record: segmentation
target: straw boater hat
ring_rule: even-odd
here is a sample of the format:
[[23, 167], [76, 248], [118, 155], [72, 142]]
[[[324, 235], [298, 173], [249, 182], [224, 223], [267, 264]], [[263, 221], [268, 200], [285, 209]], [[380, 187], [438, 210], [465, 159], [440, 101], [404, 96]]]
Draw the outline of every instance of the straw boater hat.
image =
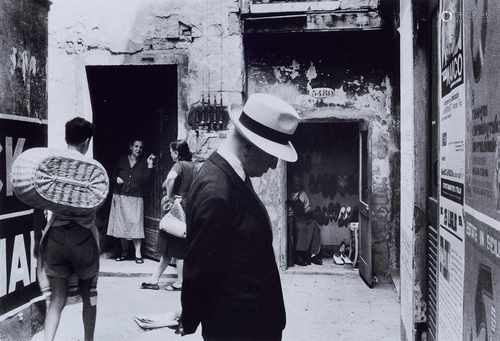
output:
[[237, 130], [249, 141], [267, 153], [285, 161], [294, 162], [297, 160], [297, 153], [290, 140], [296, 129], [300, 119], [299, 115], [293, 107], [284, 101], [274, 96], [266, 94], [257, 93], [250, 95], [243, 108], [231, 110], [230, 117]]

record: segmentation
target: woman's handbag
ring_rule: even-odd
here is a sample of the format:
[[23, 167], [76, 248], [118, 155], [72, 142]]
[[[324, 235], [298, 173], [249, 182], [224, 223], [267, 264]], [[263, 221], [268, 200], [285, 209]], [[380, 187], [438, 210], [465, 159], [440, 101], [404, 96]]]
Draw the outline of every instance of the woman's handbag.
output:
[[182, 196], [175, 196], [171, 204], [166, 213], [161, 220], [159, 226], [160, 230], [177, 237], [182, 238], [186, 238], [186, 219], [184, 210], [182, 206]]

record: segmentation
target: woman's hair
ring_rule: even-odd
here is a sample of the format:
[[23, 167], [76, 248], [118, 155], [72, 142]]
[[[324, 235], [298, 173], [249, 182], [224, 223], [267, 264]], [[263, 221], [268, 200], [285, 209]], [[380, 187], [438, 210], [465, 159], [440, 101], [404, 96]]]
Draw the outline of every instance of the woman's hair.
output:
[[143, 145], [144, 147], [144, 140], [140, 137], [134, 137], [129, 140], [129, 147], [133, 146], [135, 142], [141, 142]]
[[184, 140], [178, 140], [170, 143], [170, 149], [177, 152], [178, 154], [178, 160], [181, 161], [191, 161], [192, 157], [192, 154], [186, 141]]

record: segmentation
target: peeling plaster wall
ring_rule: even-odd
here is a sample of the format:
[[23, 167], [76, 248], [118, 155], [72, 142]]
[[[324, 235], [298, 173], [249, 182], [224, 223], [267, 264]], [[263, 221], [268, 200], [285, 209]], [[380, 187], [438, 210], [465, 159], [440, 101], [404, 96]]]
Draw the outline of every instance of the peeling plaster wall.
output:
[[[35, 118], [43, 120], [47, 119], [47, 78], [46, 74], [47, 52], [47, 21], [49, 6], [44, 1], [22, 0], [0, 0], [0, 114]], [[11, 310], [12, 316], [3, 317], [0, 323], [0, 340], [10, 341], [19, 340], [28, 340], [43, 327], [43, 321], [45, 314], [45, 305], [40, 302], [25, 306], [19, 311]], [[26, 302], [22, 296], [23, 292], [15, 292], [6, 300], [10, 301], [9, 306], [22, 307]], [[0, 155], [3, 159], [5, 152], [2, 148], [4, 141], [0, 141]], [[1, 232], [5, 238], [5, 229], [9, 227], [6, 223]], [[18, 129], [22, 132], [23, 126], [21, 122]], [[0, 180], [0, 189], [5, 188]], [[0, 125], [0, 129], [6, 129], [5, 126]], [[6, 262], [5, 257], [1, 261]], [[9, 231], [9, 235], [13, 232]]]
[[46, 120], [47, 114], [46, 68], [47, 54], [47, 18], [48, 6], [29, 0], [0, 0], [0, 114], [7, 114], [41, 118]]
[[[248, 93], [261, 92], [273, 93], [292, 104], [299, 112], [304, 120], [325, 119], [365, 120], [371, 131], [372, 169], [372, 194], [369, 205], [372, 213], [374, 272], [383, 278], [398, 267], [396, 256], [395, 234], [399, 228], [399, 210], [393, 199], [399, 196], [399, 169], [392, 167], [391, 162], [399, 160], [399, 116], [393, 107], [394, 97], [392, 88], [400, 86], [394, 82], [394, 68], [397, 64], [391, 57], [397, 58], [397, 51], [391, 43], [391, 38], [380, 33], [363, 32], [359, 33], [300, 34], [248, 36], [245, 42], [248, 83]], [[284, 255], [286, 248], [286, 223], [284, 207], [286, 196], [286, 167], [282, 164], [277, 169], [266, 174], [257, 185], [272, 217], [281, 258], [281, 266], [285, 264]]]
[[92, 111], [85, 70], [86, 65], [161, 64], [178, 64], [178, 129], [180, 138], [188, 137], [192, 148], [206, 148], [209, 139], [203, 133], [197, 137], [187, 129], [186, 116], [192, 106], [198, 104], [202, 93], [222, 94], [225, 105], [242, 104], [243, 65], [242, 44], [238, 13], [240, 1], [234, 0], [203, 1], [199, 0], [109, 0], [105, 1], [91, 0], [83, 2], [75, 0], [55, 0], [51, 9], [49, 24], [49, 146], [63, 143], [63, 123], [77, 114], [92, 120]]

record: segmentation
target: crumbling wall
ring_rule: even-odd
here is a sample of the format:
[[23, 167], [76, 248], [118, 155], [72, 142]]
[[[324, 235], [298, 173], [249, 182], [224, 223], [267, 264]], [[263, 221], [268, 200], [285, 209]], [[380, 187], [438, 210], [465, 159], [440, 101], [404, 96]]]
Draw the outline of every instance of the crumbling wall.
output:
[[[397, 221], [399, 216], [398, 207], [394, 205], [394, 198], [399, 196], [399, 169], [392, 167], [391, 162], [398, 159], [399, 151], [398, 141], [399, 117], [393, 107], [393, 88], [399, 86], [394, 80], [394, 62], [397, 52], [390, 44], [391, 39], [381, 33], [360, 32], [358, 33], [327, 33], [254, 36], [248, 37], [245, 43], [247, 52], [246, 61], [248, 80], [248, 93], [261, 92], [273, 93], [292, 104], [299, 112], [303, 120], [357, 120], [366, 122], [370, 127], [372, 167], [371, 171], [372, 195], [370, 201], [370, 208], [372, 216], [374, 273], [382, 277], [388, 275], [392, 266], [397, 266], [397, 260], [390, 260], [390, 255], [395, 256], [397, 247], [394, 236], [399, 228]], [[273, 224], [277, 236], [281, 238], [280, 251], [285, 252], [284, 242], [286, 225], [284, 206], [286, 192], [286, 168], [282, 164], [278, 169], [269, 172], [259, 182], [263, 182], [261, 194], [267, 201], [268, 208], [275, 217]], [[275, 188], [274, 183], [277, 179], [281, 179], [281, 190]]]
[[47, 119], [46, 71], [47, 49], [47, 17], [48, 5], [42, 1], [38, 2], [27, 0], [1, 0], [0, 10], [0, 113]]
[[47, 46], [47, 19], [49, 7], [48, 1], [18, 0], [0, 0], [0, 217], [0, 240], [1, 248], [0, 258], [4, 265], [0, 267], [0, 308], [0, 341], [29, 340], [42, 327], [45, 311], [44, 302], [31, 303], [30, 300], [38, 301], [39, 291], [33, 269], [36, 262], [32, 249], [34, 240], [29, 238], [42, 228], [33, 222], [33, 214], [26, 214], [27, 207], [14, 197], [10, 184], [10, 173], [11, 161], [19, 153], [28, 148], [44, 145], [46, 140], [47, 98], [46, 76]]
[[[212, 141], [219, 139], [218, 135], [203, 131], [191, 132], [186, 120], [190, 110], [200, 104], [201, 95], [215, 97], [228, 107], [232, 104], [242, 104], [243, 63], [239, 16], [239, 2], [234, 0], [221, 0], [210, 2], [198, 0], [179, 1], [139, 0], [112, 0], [103, 2], [98, 0], [81, 1], [68, 0], [55, 3], [52, 9], [49, 34], [49, 68], [51, 76], [49, 82], [49, 110], [53, 123], [49, 129], [49, 144], [62, 143], [63, 131], [60, 123], [77, 114], [92, 119], [92, 112], [85, 70], [86, 65], [113, 65], [176, 64], [178, 69], [178, 130], [180, 138], [188, 137], [192, 148], [204, 155], [213, 150]], [[118, 15], [121, 20], [108, 20]]]

